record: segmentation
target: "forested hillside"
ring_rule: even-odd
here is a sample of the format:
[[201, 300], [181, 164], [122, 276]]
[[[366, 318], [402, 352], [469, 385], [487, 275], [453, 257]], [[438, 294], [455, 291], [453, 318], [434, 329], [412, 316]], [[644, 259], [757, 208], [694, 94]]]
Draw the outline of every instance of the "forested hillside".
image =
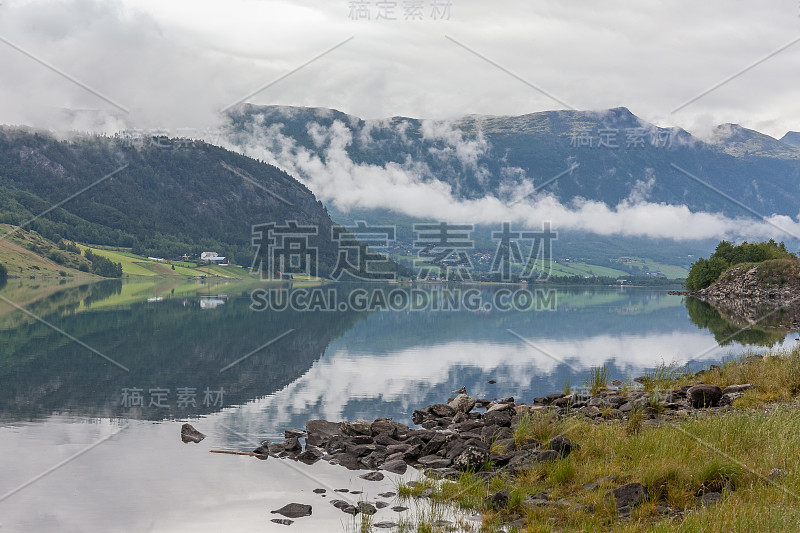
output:
[[293, 220], [302, 225], [318, 225], [318, 237], [311, 237], [309, 245], [319, 248], [319, 273], [325, 274], [336, 259], [330, 239], [332, 223], [325, 209], [307, 188], [286, 173], [274, 167], [207, 143], [182, 139], [153, 138], [135, 146], [121, 138], [81, 137], [70, 140], [58, 140], [45, 133], [3, 127], [0, 131], [0, 222], [24, 226], [55, 242], [61, 239], [91, 244], [127, 247], [140, 254], [170, 257], [212, 250], [248, 266], [253, 259], [252, 226], [272, 222], [281, 225]]

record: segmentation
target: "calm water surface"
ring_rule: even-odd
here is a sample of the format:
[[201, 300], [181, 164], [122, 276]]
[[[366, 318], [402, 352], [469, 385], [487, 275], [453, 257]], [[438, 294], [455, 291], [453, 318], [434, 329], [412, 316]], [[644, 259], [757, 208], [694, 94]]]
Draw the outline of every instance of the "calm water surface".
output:
[[[193, 290], [111, 283], [63, 290], [25, 306], [43, 322], [14, 309], [0, 309], [0, 511], [1, 531], [282, 531], [269, 512], [291, 502], [312, 504], [313, 516], [295, 520], [292, 531], [348, 531], [353, 522], [311, 490], [317, 488], [361, 490], [373, 502], [377, 493], [393, 490], [397, 475], [376, 484], [324, 463], [313, 465], [207, 453], [212, 449], [250, 451], [264, 439], [280, 440], [285, 429], [300, 428], [311, 418], [338, 420], [389, 416], [408, 424], [414, 408], [445, 401], [452, 390], [464, 385], [473, 396], [489, 398], [511, 396], [527, 402], [540, 395], [584, 384], [591, 368], [607, 363], [612, 379], [631, 379], [662, 362], [696, 369], [748, 350], [793, 345], [795, 335], [783, 330], [757, 329], [742, 333], [707, 306], [656, 290], [618, 287], [558, 289], [555, 310], [501, 311], [252, 311], [249, 291], [235, 286], [200, 287]], [[208, 436], [201, 444], [180, 443], [180, 425], [187, 420]], [[389, 508], [379, 511], [375, 521], [399, 519]], [[489, 302], [495, 289], [480, 289]], [[353, 287], [337, 287], [345, 294]]]

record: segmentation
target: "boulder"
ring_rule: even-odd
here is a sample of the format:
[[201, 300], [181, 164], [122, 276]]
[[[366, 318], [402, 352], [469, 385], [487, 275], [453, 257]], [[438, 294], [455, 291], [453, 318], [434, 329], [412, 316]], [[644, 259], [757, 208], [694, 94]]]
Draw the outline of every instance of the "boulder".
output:
[[358, 510], [363, 514], [369, 516], [374, 515], [377, 511], [376, 507], [370, 503], [361, 501], [357, 505]]
[[510, 427], [511, 425], [513, 411], [507, 409], [505, 410], [487, 411], [483, 417], [484, 424], [487, 426], [495, 425], [503, 427]]
[[566, 457], [573, 451], [579, 450], [580, 446], [562, 435], [558, 435], [552, 438], [549, 444], [550, 450], [556, 451], [560, 457]]
[[279, 519], [275, 518], [277, 519], [271, 519], [271, 522], [276, 523], [282, 525], [290, 525], [295, 522], [291, 521], [293, 520], [285, 519]]
[[191, 425], [186, 423], [181, 426], [181, 439], [183, 443], [198, 443], [202, 441], [206, 436], [197, 430]]
[[341, 432], [345, 435], [351, 436], [364, 435], [369, 436], [371, 433], [372, 422], [365, 420], [360, 419], [341, 423]]
[[452, 462], [452, 467], [461, 471], [476, 471], [481, 470], [489, 457], [488, 451], [475, 447], [469, 447], [457, 456]]
[[397, 459], [390, 461], [386, 461], [381, 467], [383, 470], [402, 475], [406, 472], [408, 465], [401, 459]]
[[444, 404], [435, 404], [425, 408], [429, 414], [435, 417], [442, 418], [452, 418], [456, 414], [456, 410], [448, 405]]
[[404, 425], [387, 418], [378, 418], [370, 426], [370, 430], [369, 434], [374, 437], [379, 435], [384, 434], [393, 439], [396, 439], [399, 433], [407, 432], [408, 428]]
[[715, 385], [699, 384], [688, 389], [687, 393], [690, 400], [690, 404], [695, 408], [700, 408], [718, 406], [723, 393], [721, 388]]
[[456, 398], [447, 404], [457, 412], [460, 412], [465, 414], [470, 412], [474, 408], [476, 403], [476, 399], [466, 394], [459, 394]]
[[726, 387], [722, 392], [723, 395], [726, 395], [734, 393], [742, 393], [754, 387], [754, 385], [750, 384], [733, 384], [735, 385], [730, 385]]
[[336, 435], [341, 435], [341, 431], [340, 424], [326, 421], [324, 420], [311, 420], [306, 423], [306, 443], [315, 446], [321, 446], [327, 443], [330, 438]]
[[640, 483], [628, 483], [630, 484], [623, 485], [610, 491], [609, 494], [614, 500], [617, 511], [624, 507], [632, 508], [642, 502], [647, 496], [647, 489]]
[[297, 460], [306, 464], [310, 465], [315, 463], [324, 457], [324, 453], [319, 449], [315, 447], [311, 446], [307, 446], [305, 451], [304, 451], [297, 456]]

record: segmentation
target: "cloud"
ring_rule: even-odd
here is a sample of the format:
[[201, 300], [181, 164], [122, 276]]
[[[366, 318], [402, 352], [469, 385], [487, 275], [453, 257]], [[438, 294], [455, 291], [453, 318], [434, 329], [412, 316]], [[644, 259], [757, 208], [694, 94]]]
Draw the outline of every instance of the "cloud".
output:
[[[523, 199], [514, 203], [494, 196], [466, 200], [459, 197], [449, 184], [437, 179], [426, 164], [408, 159], [402, 163], [390, 162], [383, 165], [353, 162], [346, 149], [354, 142], [352, 132], [342, 121], [335, 121], [328, 127], [315, 123], [307, 125], [317, 147], [313, 152], [297, 144], [295, 140], [282, 132], [283, 124], [273, 124], [264, 130], [258, 118], [245, 135], [239, 135], [229, 147], [279, 167], [303, 181], [320, 200], [346, 212], [352, 209], [384, 209], [412, 217], [462, 223], [495, 225], [504, 222], [511, 222], [530, 227], [540, 227], [544, 221], [551, 221], [554, 230], [574, 230], [609, 236], [613, 235], [692, 240], [715, 238], [742, 239], [772, 238], [781, 239], [800, 235], [800, 220], [777, 215], [761, 220], [750, 218], [731, 218], [719, 213], [693, 212], [686, 206], [650, 202], [646, 200], [656, 181], [653, 169], [646, 169], [629, 196], [617, 205], [611, 207], [601, 202], [578, 198], [565, 204], [551, 195], [542, 193], [531, 195], [534, 183], [517, 172], [518, 182], [507, 180], [501, 187], [501, 198]], [[428, 123], [425, 136], [444, 142], [443, 149], [469, 164], [477, 164], [475, 156], [486, 149], [481, 142], [467, 141], [449, 126]]]
[[[120, 117], [114, 107], [1, 42], [0, 122], [50, 128], [83, 128], [111, 133], [122, 121], [126, 127], [148, 128], [211, 127], [217, 124], [219, 109], [283, 76], [350, 36], [355, 39], [251, 97], [251, 102], [339, 109], [359, 117], [411, 116], [444, 119], [471, 114], [514, 115], [565, 107], [496, 66], [500, 66], [580, 109], [606, 109], [624, 105], [652, 123], [689, 129], [733, 121], [778, 137], [792, 129], [800, 129], [800, 104], [794, 92], [800, 73], [795, 67], [800, 44], [790, 47], [674, 114], [671, 110], [790, 41], [798, 33], [798, 5], [792, 0], [781, 0], [766, 5], [742, 1], [710, 0], [701, 4], [684, 0], [652, 4], [633, 10], [628, 2], [613, 0], [602, 5], [579, 5], [550, 0], [498, 4], [454, 0], [448, 20], [405, 20], [400, 3], [396, 21], [377, 20], [373, 2], [371, 20], [351, 20], [347, 2], [231, 0], [223, 3], [207, 0], [9, 0], [0, 5], [0, 35], [131, 109]], [[445, 38], [447, 34], [490, 60], [486, 61]], [[60, 116], [64, 109], [90, 115], [80, 119]], [[100, 111], [114, 120], [90, 117]]]

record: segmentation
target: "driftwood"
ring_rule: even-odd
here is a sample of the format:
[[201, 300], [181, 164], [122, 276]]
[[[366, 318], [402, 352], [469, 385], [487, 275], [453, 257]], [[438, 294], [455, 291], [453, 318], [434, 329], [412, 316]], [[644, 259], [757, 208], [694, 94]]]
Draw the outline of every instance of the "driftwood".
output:
[[210, 453], [228, 454], [232, 455], [255, 456], [263, 456], [267, 454], [260, 454], [253, 452], [243, 452], [224, 450], [209, 450]]

